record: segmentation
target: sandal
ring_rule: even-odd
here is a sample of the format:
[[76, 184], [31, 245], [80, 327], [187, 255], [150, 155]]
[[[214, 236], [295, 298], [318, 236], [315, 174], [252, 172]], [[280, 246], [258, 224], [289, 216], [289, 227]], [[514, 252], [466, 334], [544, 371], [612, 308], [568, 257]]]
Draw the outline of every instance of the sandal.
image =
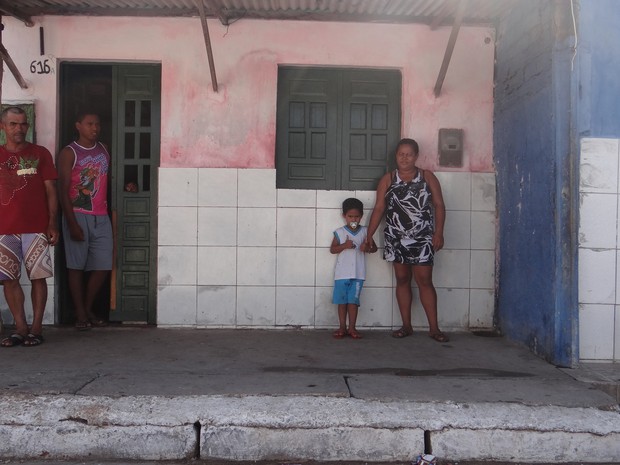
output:
[[42, 335], [37, 335], [30, 333], [26, 336], [26, 337], [23, 343], [24, 347], [32, 347], [40, 345], [44, 342], [44, 339]]
[[345, 329], [340, 328], [333, 333], [333, 337], [337, 339], [341, 339], [347, 336], [347, 330]]
[[84, 331], [89, 330], [92, 328], [92, 325], [90, 321], [88, 320], [84, 320], [86, 321], [77, 321], [75, 324], [75, 326], [76, 330], [80, 331]]
[[449, 338], [444, 333], [440, 332], [435, 332], [437, 333], [432, 333], [428, 336], [438, 342], [442, 343], [449, 342]]
[[354, 329], [350, 329], [348, 332], [348, 334], [351, 338], [356, 339], [361, 339], [363, 336], [358, 331]]
[[0, 346], [3, 347], [15, 347], [23, 344], [25, 340], [25, 337], [17, 333], [14, 333], [9, 336], [5, 338], [0, 341]]
[[106, 327], [108, 326], [108, 322], [102, 319], [98, 319], [94, 318], [96, 319], [90, 319], [89, 322], [91, 325], [91, 326], [95, 328]]
[[392, 335], [395, 338], [404, 338], [412, 335], [413, 334], [413, 330], [408, 330], [404, 327], [402, 327], [396, 331], [393, 332]]

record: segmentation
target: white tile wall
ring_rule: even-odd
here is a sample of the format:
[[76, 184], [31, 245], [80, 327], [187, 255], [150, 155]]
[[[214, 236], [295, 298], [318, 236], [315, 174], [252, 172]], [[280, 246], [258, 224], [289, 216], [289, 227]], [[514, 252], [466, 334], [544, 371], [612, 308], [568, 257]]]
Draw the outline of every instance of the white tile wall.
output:
[[606, 139], [584, 138], [581, 142], [579, 187], [580, 193], [580, 209], [578, 269], [579, 277], [579, 347], [581, 360], [620, 360], [620, 306], [620, 245], [619, 238], [620, 200], [620, 141], [616, 139]]
[[205, 207], [203, 208], [198, 208], [198, 246], [237, 246], [237, 209], [230, 207]]
[[[296, 325], [320, 328], [338, 325], [336, 309], [331, 301], [335, 255], [328, 253], [334, 230], [342, 224], [341, 203], [347, 197], [355, 196], [365, 203], [363, 223], [367, 225], [375, 199], [375, 191], [338, 191], [276, 190], [274, 169], [184, 168], [160, 168], [157, 322], [161, 326], [254, 327], [274, 327], [278, 325]], [[439, 320], [444, 330], [492, 327], [494, 307], [495, 231], [495, 179], [494, 174], [438, 172], [447, 209], [446, 246], [436, 257], [435, 280], [439, 298]], [[400, 316], [394, 295], [392, 266], [383, 260], [382, 249], [367, 258], [367, 278], [362, 296], [359, 320], [359, 327], [400, 327]], [[427, 323], [414, 286], [413, 322], [419, 328], [427, 328]], [[0, 296], [0, 314], [5, 323], [12, 323], [6, 304]], [[53, 323], [53, 292], [51, 291], [45, 323]], [[382, 247], [382, 225], [374, 237]], [[618, 146], [608, 143], [604, 145], [610, 150]], [[617, 266], [615, 245], [613, 267]], [[594, 238], [596, 230], [585, 235]], [[610, 303], [616, 303], [614, 293]]]
[[[160, 169], [162, 182], [178, 184], [185, 190], [181, 200], [174, 198], [175, 186], [166, 185], [165, 203], [160, 210], [160, 234], [158, 282], [160, 289], [158, 324], [218, 327], [272, 327], [286, 325], [322, 328], [338, 325], [336, 306], [331, 303], [335, 255], [328, 253], [334, 230], [342, 224], [341, 202], [354, 195], [365, 203], [363, 223], [367, 225], [375, 199], [375, 191], [275, 190], [275, 169], [180, 169]], [[495, 178], [492, 173], [438, 173], [447, 206], [446, 245], [437, 255], [434, 276], [439, 298], [439, 319], [443, 329], [490, 328], [493, 322], [494, 301], [495, 239]], [[400, 316], [394, 295], [392, 266], [383, 260], [381, 248], [378, 253], [367, 256], [367, 273], [357, 326], [387, 328], [400, 326]], [[417, 328], [428, 328], [414, 285], [413, 322]], [[184, 303], [191, 301], [187, 294], [193, 294], [193, 308], [179, 311], [169, 288], [176, 288]], [[374, 237], [382, 247], [381, 227]], [[180, 233], [178, 226], [181, 222], [190, 226]]]
[[587, 360], [609, 360], [613, 358], [614, 354], [614, 321], [615, 305], [581, 304], [579, 314], [579, 332], [580, 336], [579, 343], [580, 358]]

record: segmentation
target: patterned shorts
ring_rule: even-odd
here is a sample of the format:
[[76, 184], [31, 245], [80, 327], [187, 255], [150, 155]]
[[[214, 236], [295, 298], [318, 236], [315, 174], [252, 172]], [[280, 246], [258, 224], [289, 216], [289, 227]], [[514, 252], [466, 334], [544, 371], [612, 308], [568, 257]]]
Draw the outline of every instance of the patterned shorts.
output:
[[433, 265], [434, 261], [434, 251], [432, 243], [432, 236], [415, 239], [399, 238], [385, 234], [384, 239], [385, 246], [384, 251], [384, 259], [389, 262], [401, 263], [411, 265]]
[[29, 280], [49, 278], [53, 276], [53, 271], [50, 252], [50, 247], [46, 235], [41, 233], [28, 233], [26, 234], [0, 235], [0, 281], [9, 280], [16, 280], [20, 278], [21, 274], [22, 263], [24, 263]]

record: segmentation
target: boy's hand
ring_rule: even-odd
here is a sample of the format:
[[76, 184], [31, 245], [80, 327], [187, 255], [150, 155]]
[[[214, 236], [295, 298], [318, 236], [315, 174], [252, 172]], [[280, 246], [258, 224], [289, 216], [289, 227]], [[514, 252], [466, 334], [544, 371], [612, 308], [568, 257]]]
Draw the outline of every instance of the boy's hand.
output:
[[347, 236], [347, 240], [343, 243], [344, 248], [347, 249], [352, 249], [356, 248], [356, 247], [352, 240]]

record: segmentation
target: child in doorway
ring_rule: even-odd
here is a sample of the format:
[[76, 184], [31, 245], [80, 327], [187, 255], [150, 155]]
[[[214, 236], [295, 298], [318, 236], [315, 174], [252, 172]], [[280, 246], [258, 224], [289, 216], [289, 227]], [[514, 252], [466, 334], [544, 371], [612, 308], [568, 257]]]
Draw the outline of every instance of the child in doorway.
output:
[[[365, 253], [373, 253], [377, 251], [377, 246], [372, 240], [369, 246], [366, 242], [367, 232], [366, 226], [359, 225], [363, 214], [363, 203], [355, 198], [347, 198], [342, 205], [343, 216], [346, 224], [336, 230], [330, 248], [331, 254], [338, 254], [335, 268], [334, 279], [333, 303], [338, 305], [339, 329], [332, 334], [334, 338], [340, 339], [348, 335], [355, 339], [363, 338], [356, 328], [356, 322], [362, 287], [365, 279]], [[347, 330], [347, 316], [349, 325]]]

